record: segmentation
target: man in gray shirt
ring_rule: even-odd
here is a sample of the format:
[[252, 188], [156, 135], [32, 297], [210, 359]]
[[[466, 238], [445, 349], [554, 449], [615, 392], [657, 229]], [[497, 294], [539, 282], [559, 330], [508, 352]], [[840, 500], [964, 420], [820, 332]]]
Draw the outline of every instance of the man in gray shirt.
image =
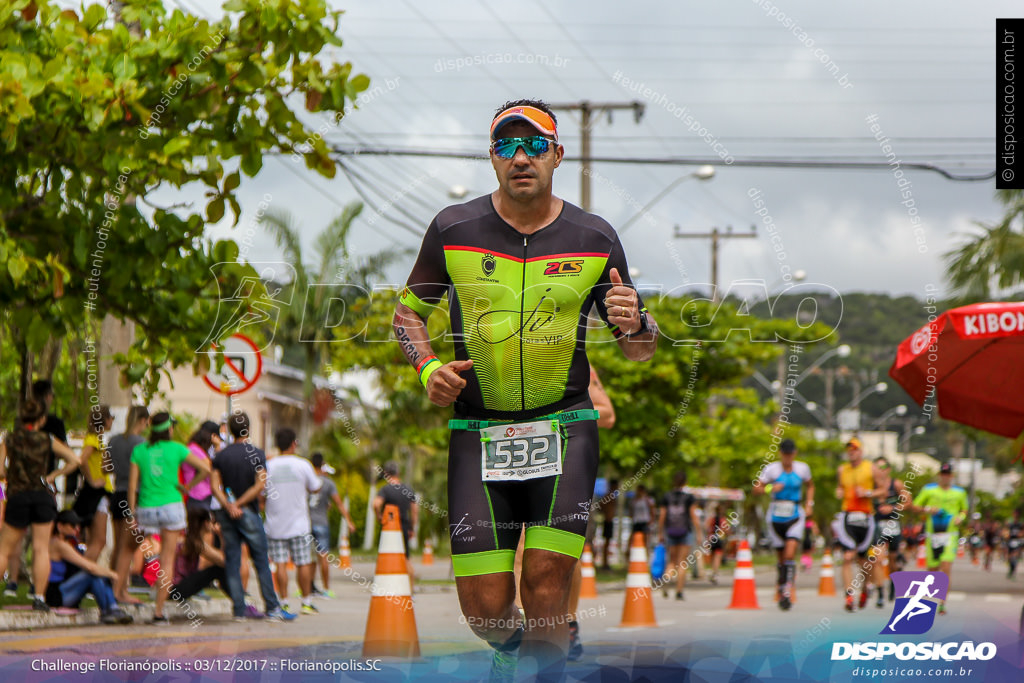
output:
[[116, 600], [122, 604], [141, 604], [139, 600], [128, 594], [130, 567], [133, 555], [142, 538], [142, 534], [133, 534], [128, 501], [128, 486], [131, 453], [136, 446], [146, 440], [142, 434], [148, 429], [150, 415], [146, 406], [134, 405], [130, 409], [127, 417], [126, 432], [111, 437], [108, 447], [115, 480], [114, 489], [110, 504], [110, 512], [113, 528], [114, 546], [111, 556], [111, 567], [118, 575], [117, 581], [113, 587]]
[[316, 451], [311, 457], [311, 463], [316, 473], [321, 478], [322, 486], [320, 490], [309, 495], [309, 507], [313, 538], [316, 546], [317, 560], [324, 589], [318, 589], [314, 582], [313, 593], [321, 597], [334, 597], [334, 593], [329, 588], [329, 565], [327, 557], [330, 547], [330, 535], [328, 513], [331, 502], [333, 502], [344, 518], [342, 523], [348, 523], [350, 532], [355, 530], [355, 526], [333, 480], [323, 473], [324, 461], [322, 453]]

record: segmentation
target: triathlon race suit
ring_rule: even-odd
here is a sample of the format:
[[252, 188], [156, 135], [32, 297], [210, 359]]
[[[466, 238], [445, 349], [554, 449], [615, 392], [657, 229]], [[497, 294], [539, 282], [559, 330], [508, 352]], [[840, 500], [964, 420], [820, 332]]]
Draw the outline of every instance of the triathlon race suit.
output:
[[846, 463], [841, 464], [839, 470], [840, 487], [843, 492], [842, 511], [838, 516], [836, 527], [837, 536], [842, 547], [847, 550], [856, 550], [861, 556], [865, 555], [873, 539], [875, 531], [874, 511], [871, 496], [861, 497], [856, 495], [856, 489], [874, 489], [874, 480], [872, 464], [866, 460], [861, 460], [856, 467]]
[[[473, 367], [459, 375], [468, 382], [456, 402], [449, 452], [448, 494], [454, 574], [459, 577], [511, 571], [522, 526], [527, 527], [525, 547], [543, 549], [579, 558], [582, 551], [598, 464], [597, 416], [589, 397], [590, 369], [584, 347], [588, 313], [595, 304], [599, 316], [607, 323], [604, 299], [610, 285], [609, 269], [616, 267], [626, 287], [630, 284], [625, 256], [615, 231], [602, 219], [566, 202], [555, 221], [530, 235], [521, 234], [498, 215], [489, 195], [442, 210], [430, 225], [400, 301], [425, 320], [447, 294], [456, 360], [473, 359]], [[553, 457], [553, 442], [561, 448], [561, 475], [538, 471], [558, 464]], [[622, 336], [617, 327], [609, 326], [614, 336]], [[514, 477], [539, 475], [522, 481]], [[396, 329], [401, 344], [404, 330]], [[533, 436], [554, 431], [554, 436]]]
[[957, 518], [962, 516], [969, 509], [965, 489], [955, 486], [945, 489], [934, 483], [925, 486], [914, 500], [914, 505], [918, 507], [931, 507], [940, 509], [926, 518], [926, 561], [928, 569], [935, 569], [943, 562], [952, 562], [955, 558], [959, 540], [959, 534], [957, 526]]
[[[902, 539], [900, 520], [902, 514], [901, 495], [895, 485], [896, 480], [891, 478], [889, 484], [886, 497], [880, 502], [875, 500], [875, 521], [876, 527], [874, 543], [879, 543], [884, 539], [890, 552], [896, 552]], [[891, 511], [885, 514], [878, 511], [883, 506], [891, 506]]]
[[772, 499], [766, 517], [768, 535], [774, 549], [782, 549], [787, 540], [801, 541], [804, 535], [805, 513], [801, 504], [804, 483], [811, 480], [811, 472], [809, 467], [804, 461], [794, 461], [789, 472], [785, 471], [781, 462], [775, 461], [765, 466], [758, 479], [763, 483], [772, 485]]

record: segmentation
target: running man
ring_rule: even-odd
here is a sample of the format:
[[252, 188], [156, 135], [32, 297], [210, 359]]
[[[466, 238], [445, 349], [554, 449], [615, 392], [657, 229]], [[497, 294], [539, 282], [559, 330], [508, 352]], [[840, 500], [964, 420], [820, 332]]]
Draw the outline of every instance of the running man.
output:
[[753, 494], [758, 495], [768, 492], [772, 498], [766, 517], [769, 538], [778, 555], [777, 599], [780, 610], [789, 610], [792, 604], [792, 594], [795, 577], [795, 554], [805, 534], [805, 520], [813, 514], [814, 486], [810, 468], [805, 462], [795, 460], [797, 449], [793, 439], [784, 439], [779, 446], [779, 460], [766, 465], [753, 486]]
[[939, 590], [938, 586], [933, 590], [927, 590], [935, 581], [934, 575], [928, 574], [926, 578], [920, 581], [914, 581], [909, 584], [906, 596], [910, 598], [902, 611], [888, 626], [888, 630], [893, 631], [896, 624], [905, 616], [908, 621], [913, 617], [930, 612], [931, 610], [927, 605], [923, 604], [923, 599], [927, 597], [934, 597]]
[[[875, 527], [873, 497], [879, 477], [873, 464], [863, 459], [862, 442], [856, 437], [852, 437], [846, 445], [848, 462], [840, 465], [838, 473], [839, 484], [835, 494], [841, 501], [841, 511], [837, 517], [835, 529], [843, 554], [842, 576], [846, 588], [845, 609], [849, 612], [854, 612], [854, 595], [859, 584], [860, 588], [859, 608], [864, 609], [868, 598], [866, 582], [871, 570], [871, 564], [867, 559], [869, 547], [874, 537]], [[855, 557], [859, 560], [854, 572]]]
[[889, 584], [889, 601], [895, 600], [895, 589], [887, 573], [903, 569], [904, 559], [900, 549], [902, 534], [900, 522], [904, 507], [909, 501], [910, 496], [901, 480], [895, 479], [892, 475], [888, 461], [880, 456], [875, 461], [878, 488], [874, 491], [875, 521], [875, 535], [873, 541], [876, 554], [873, 570], [874, 583], [877, 590], [876, 608], [883, 608], [885, 601], [885, 585]]
[[[927, 515], [925, 523], [926, 533], [926, 564], [928, 571], [938, 569], [951, 578], [952, 563], [955, 558], [959, 542], [958, 526], [965, 518], [968, 508], [967, 494], [963, 488], [952, 485], [952, 464], [947, 462], [941, 465], [937, 484], [933, 483], [925, 486], [913, 501], [913, 509]], [[945, 614], [944, 600], [939, 606], [939, 614]]]
[[[555, 116], [543, 101], [522, 100], [504, 104], [492, 120], [490, 156], [499, 186], [493, 193], [443, 210], [428, 227], [421, 250], [396, 309], [393, 330], [433, 404], [454, 407], [448, 465], [451, 520], [470, 520], [451, 527], [453, 565], [462, 610], [475, 633], [495, 648], [493, 673], [497, 678], [514, 676], [518, 650], [558, 676], [568, 647], [567, 611], [572, 572], [581, 553], [598, 464], [597, 417], [588, 394], [590, 375], [585, 346], [588, 313], [594, 304], [629, 360], [648, 361], [657, 349], [657, 326], [628, 280], [628, 266], [616, 233], [604, 220], [552, 195], [552, 177], [565, 152], [558, 143]], [[455, 340], [455, 360], [443, 363], [432, 351], [425, 321], [446, 294]], [[528, 629], [515, 606], [514, 553], [522, 526], [527, 527], [521, 592]]]

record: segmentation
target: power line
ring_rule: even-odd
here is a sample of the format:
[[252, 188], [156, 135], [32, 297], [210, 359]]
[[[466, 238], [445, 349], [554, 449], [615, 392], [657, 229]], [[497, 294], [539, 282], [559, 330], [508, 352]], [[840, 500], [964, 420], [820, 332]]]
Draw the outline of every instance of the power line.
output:
[[[733, 167], [747, 167], [793, 169], [866, 170], [891, 170], [892, 166], [886, 162], [856, 161], [832, 161], [809, 159], [768, 158], [737, 158], [729, 165]], [[380, 148], [356, 147], [348, 149], [335, 147], [331, 150], [341, 157], [361, 155], [413, 156], [484, 160], [488, 157], [478, 152], [468, 152], [403, 148]], [[592, 162], [620, 164], [691, 166], [711, 165], [721, 165], [721, 158], [629, 157], [590, 156]], [[935, 172], [950, 180], [969, 182], [992, 180], [995, 176], [995, 171], [987, 172], [983, 175], [958, 175], [938, 166], [925, 162], [901, 161], [901, 167]], [[582, 157], [566, 156], [564, 161], [582, 161]]]

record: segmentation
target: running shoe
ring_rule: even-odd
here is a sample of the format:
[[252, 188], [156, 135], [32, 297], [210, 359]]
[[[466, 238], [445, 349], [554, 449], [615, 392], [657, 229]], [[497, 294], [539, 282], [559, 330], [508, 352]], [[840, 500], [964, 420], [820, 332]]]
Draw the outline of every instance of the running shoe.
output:
[[50, 612], [50, 608], [43, 599], [34, 596], [32, 604], [32, 610], [35, 611], [46, 612]]
[[675, 595], [675, 599], [679, 601], [681, 601], [685, 600], [684, 593], [681, 591], [677, 591]]
[[709, 578], [710, 582], [713, 585], [718, 585], [717, 572], [712, 572]]
[[171, 621], [165, 616], [154, 616], [150, 623], [154, 626], [169, 626]]
[[301, 613], [311, 615], [320, 613], [319, 609], [311, 603], [304, 603], [301, 608]]
[[280, 607], [267, 613], [264, 619], [268, 622], [293, 622], [297, 617], [297, 615], [287, 611]]
[[512, 652], [504, 652], [500, 650], [495, 650], [493, 654], [489, 679], [489, 683], [513, 683], [518, 661], [518, 648]]
[[16, 597], [18, 590], [18, 586], [17, 582], [7, 581], [4, 591], [4, 595], [7, 597]]
[[862, 589], [858, 603], [859, 609], [864, 609], [868, 601], [868, 594], [866, 589]]
[[313, 594], [318, 597], [331, 599], [336, 597], [335, 591], [329, 590], [322, 590], [318, 588], [313, 590]]
[[582, 656], [583, 652], [583, 648], [579, 633], [579, 628], [578, 624], [570, 624], [569, 629], [569, 648], [567, 657], [568, 661], [578, 661]]
[[848, 595], [845, 599], [845, 610], [848, 612], [854, 612], [854, 604], [853, 597]]

